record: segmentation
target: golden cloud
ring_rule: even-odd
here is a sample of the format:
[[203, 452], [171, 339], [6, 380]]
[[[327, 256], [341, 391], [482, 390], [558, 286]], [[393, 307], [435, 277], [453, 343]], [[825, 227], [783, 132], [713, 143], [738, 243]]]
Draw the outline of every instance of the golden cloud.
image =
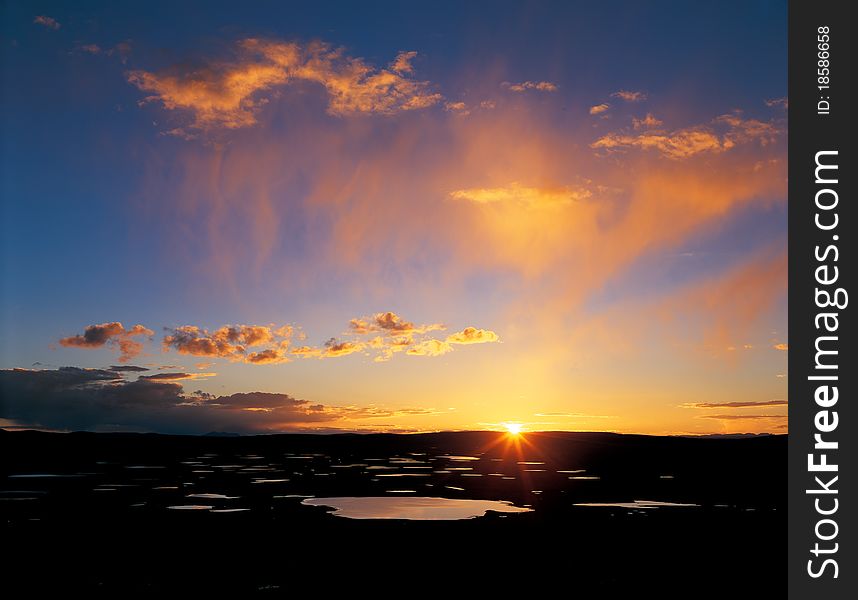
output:
[[332, 337], [325, 345], [325, 347], [321, 354], [323, 358], [345, 356], [360, 351], [364, 348], [364, 344], [350, 341], [339, 341]]
[[191, 137], [189, 130], [204, 131], [245, 128], [256, 124], [259, 109], [272, 100], [275, 88], [302, 81], [320, 84], [328, 93], [328, 113], [339, 116], [360, 113], [390, 114], [429, 107], [441, 101], [442, 95], [431, 91], [428, 82], [410, 79], [407, 75], [412, 72], [411, 61], [417, 53], [401, 52], [387, 69], [376, 69], [360, 59], [347, 56], [343, 51], [318, 42], [302, 46], [296, 43], [247, 38], [236, 43], [236, 57], [230, 61], [213, 61], [195, 70], [177, 66], [159, 73], [139, 70], [127, 72], [127, 80], [141, 90], [151, 94], [143, 102], [158, 102], [167, 111], [181, 111], [191, 116], [188, 126], [174, 129], [171, 133]]
[[776, 399], [775, 400], [755, 401], [715, 402], [703, 402], [682, 404], [682, 408], [709, 409], [734, 408], [750, 408], [776, 406], [787, 406], [789, 401]]
[[529, 208], [548, 208], [568, 205], [575, 202], [589, 198], [592, 194], [587, 188], [563, 186], [547, 188], [540, 188], [523, 186], [517, 182], [512, 182], [508, 186], [491, 188], [475, 188], [452, 191], [449, 195], [453, 198], [459, 200], [466, 200], [478, 204], [489, 204], [507, 202], [513, 202]]
[[[679, 129], [669, 133], [658, 131], [649, 131], [641, 133], [610, 133], [598, 139], [589, 146], [595, 149], [609, 152], [632, 149], [654, 150], [668, 158], [676, 160], [685, 159], [701, 153], [722, 153], [740, 144], [745, 144], [756, 141], [763, 145], [771, 143], [783, 131], [773, 123], [762, 122], [754, 119], [743, 119], [739, 114], [733, 113], [718, 117], [709, 125], [702, 125]], [[718, 128], [726, 130], [719, 132]], [[641, 128], [636, 124], [635, 129]]]
[[606, 103], [600, 103], [602, 104], [595, 105], [590, 107], [589, 112], [590, 115], [596, 115], [604, 113], [610, 109], [610, 105]]
[[490, 343], [499, 341], [499, 336], [493, 331], [482, 329], [478, 329], [474, 327], [466, 327], [463, 331], [449, 335], [446, 339], [447, 344], [469, 344]]
[[313, 347], [304, 345], [304, 346], [295, 347], [290, 350], [291, 354], [301, 357], [321, 357], [322, 351], [318, 348]]
[[389, 312], [377, 313], [371, 317], [357, 318], [351, 320], [349, 326], [352, 333], [363, 334], [374, 332], [384, 332], [389, 335], [403, 335], [420, 334], [436, 330], [442, 330], [446, 328], [441, 324], [427, 324], [418, 326], [411, 322], [405, 320], [400, 316], [395, 313], [388, 311]]
[[408, 349], [406, 353], [413, 356], [439, 356], [452, 351], [453, 349], [451, 345], [445, 341], [434, 339], [429, 339], [421, 342]]

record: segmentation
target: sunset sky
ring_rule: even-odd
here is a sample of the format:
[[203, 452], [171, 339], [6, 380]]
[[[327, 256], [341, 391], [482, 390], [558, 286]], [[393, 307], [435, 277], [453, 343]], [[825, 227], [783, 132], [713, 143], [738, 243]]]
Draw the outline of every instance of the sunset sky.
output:
[[0, 425], [65, 430], [138, 430], [176, 433], [365, 430], [497, 429], [512, 421], [529, 430], [600, 430], [659, 434], [787, 431], [786, 3], [767, 1], [722, 3], [636, 2], [256, 2], [242, 3], [6, 2], [2, 9], [2, 231]]

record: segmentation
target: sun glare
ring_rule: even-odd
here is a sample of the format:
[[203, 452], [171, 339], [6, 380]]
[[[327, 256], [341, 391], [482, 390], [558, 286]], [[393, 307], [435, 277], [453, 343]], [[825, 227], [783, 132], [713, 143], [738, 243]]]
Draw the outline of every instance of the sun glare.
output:
[[522, 430], [522, 425], [518, 423], [507, 423], [503, 425], [506, 429], [508, 434], [512, 436], [517, 436], [521, 434]]

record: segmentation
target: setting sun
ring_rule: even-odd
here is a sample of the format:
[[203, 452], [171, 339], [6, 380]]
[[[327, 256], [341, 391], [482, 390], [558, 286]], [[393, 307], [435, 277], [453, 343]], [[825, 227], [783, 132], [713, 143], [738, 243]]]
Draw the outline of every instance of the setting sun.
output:
[[522, 432], [522, 425], [518, 423], [505, 423], [504, 426], [506, 429], [508, 434], [512, 436], [519, 436]]

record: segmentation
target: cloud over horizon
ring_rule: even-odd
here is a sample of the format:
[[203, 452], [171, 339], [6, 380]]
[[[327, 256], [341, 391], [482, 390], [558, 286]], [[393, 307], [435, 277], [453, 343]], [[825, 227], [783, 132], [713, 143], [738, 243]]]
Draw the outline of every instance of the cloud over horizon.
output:
[[434, 411], [423, 408], [383, 409], [373, 406], [326, 406], [299, 399], [284, 393], [244, 392], [218, 396], [200, 391], [188, 393], [177, 380], [190, 380], [196, 376], [183, 373], [143, 376], [130, 382], [114, 371], [73, 367], [61, 367], [54, 370], [0, 369], [0, 418], [16, 423], [17, 428], [28, 427], [70, 430], [114, 431], [150, 431], [185, 434], [199, 434], [215, 431], [227, 431], [241, 433], [267, 433], [314, 430], [321, 428], [332, 430], [359, 430], [369, 427], [385, 427], [365, 420], [400, 415], [428, 415]]

